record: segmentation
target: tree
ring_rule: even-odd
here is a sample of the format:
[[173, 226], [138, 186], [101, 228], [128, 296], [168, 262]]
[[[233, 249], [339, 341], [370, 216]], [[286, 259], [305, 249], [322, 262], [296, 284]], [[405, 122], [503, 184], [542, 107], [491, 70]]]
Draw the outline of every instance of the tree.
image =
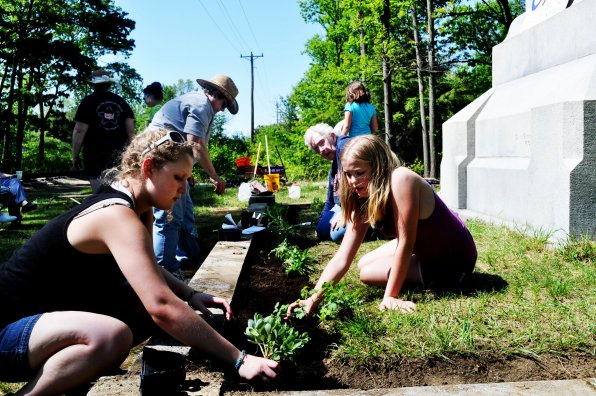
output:
[[[39, 131], [38, 161], [43, 161], [45, 136], [48, 126], [48, 121], [62, 113], [61, 104], [71, 91], [82, 96], [91, 72], [97, 65], [97, 59], [109, 53], [128, 56], [135, 43], [128, 37], [135, 25], [120, 8], [116, 7], [112, 0], [101, 1], [49, 0], [43, 2], [34, 0], [5, 0], [0, 3], [2, 14], [0, 26], [0, 68], [2, 75], [0, 82], [2, 113], [0, 128], [2, 149], [1, 166], [8, 169], [21, 168], [23, 140], [28, 129], [33, 128]], [[135, 83], [140, 79], [137, 73], [126, 64], [107, 65], [121, 76], [124, 96], [139, 98]]]

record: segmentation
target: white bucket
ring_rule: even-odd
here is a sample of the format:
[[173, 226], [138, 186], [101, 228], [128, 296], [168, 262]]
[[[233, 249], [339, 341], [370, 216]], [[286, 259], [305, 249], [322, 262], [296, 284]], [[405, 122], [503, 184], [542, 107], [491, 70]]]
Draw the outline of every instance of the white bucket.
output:
[[244, 182], [240, 184], [238, 192], [238, 200], [242, 202], [248, 202], [251, 196], [251, 187], [249, 183]]
[[299, 199], [301, 194], [301, 191], [300, 186], [296, 185], [292, 185], [289, 189], [289, 198], [294, 199]]

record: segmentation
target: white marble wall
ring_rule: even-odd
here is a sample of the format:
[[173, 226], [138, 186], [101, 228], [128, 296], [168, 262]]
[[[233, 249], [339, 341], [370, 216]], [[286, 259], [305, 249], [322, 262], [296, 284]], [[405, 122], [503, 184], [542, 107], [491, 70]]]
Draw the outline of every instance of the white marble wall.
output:
[[443, 124], [443, 159], [441, 165], [441, 195], [450, 207], [460, 209], [464, 215], [519, 227], [528, 227], [551, 233], [554, 240], [565, 238], [569, 233], [596, 236], [596, 159], [595, 146], [596, 132], [596, 0], [582, 0], [538, 23], [523, 24], [526, 14], [516, 19], [506, 40], [493, 49], [493, 87], [449, 120]]

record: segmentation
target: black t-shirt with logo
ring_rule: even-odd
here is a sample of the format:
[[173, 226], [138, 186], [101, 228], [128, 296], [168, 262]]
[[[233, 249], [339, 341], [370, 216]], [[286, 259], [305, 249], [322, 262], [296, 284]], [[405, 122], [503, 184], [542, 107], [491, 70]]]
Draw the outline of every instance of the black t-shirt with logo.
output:
[[131, 108], [123, 98], [118, 95], [108, 91], [91, 93], [83, 99], [76, 112], [75, 120], [90, 125], [83, 141], [83, 160], [85, 171], [91, 176], [99, 176], [103, 170], [117, 165], [121, 151], [125, 148], [129, 140], [124, 121], [128, 118], [134, 119], [134, 114]]

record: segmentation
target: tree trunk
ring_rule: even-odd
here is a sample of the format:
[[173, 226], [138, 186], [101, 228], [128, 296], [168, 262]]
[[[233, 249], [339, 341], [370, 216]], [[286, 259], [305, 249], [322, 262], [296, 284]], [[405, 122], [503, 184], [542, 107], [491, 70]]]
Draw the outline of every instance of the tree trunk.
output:
[[428, 81], [429, 99], [428, 110], [429, 108], [428, 134], [429, 146], [430, 168], [430, 177], [437, 178], [436, 167], [435, 132], [435, 97], [434, 74], [434, 48], [435, 44], [434, 35], [434, 19], [432, 14], [434, 9], [433, 0], [427, 0], [427, 27], [429, 44], [428, 42], [428, 55], [429, 77]]
[[384, 109], [385, 141], [389, 146], [392, 137], [391, 133], [393, 125], [393, 118], [391, 110], [391, 73], [387, 54], [388, 50], [388, 45], [390, 38], [390, 0], [384, 0], [382, 20], [383, 20], [384, 32], [385, 37], [384, 42], [384, 48], [382, 60], [383, 85], [384, 97]]
[[10, 173], [10, 169], [14, 167], [14, 157], [11, 150], [12, 144], [12, 126], [14, 123], [14, 117], [13, 108], [15, 100], [15, 94], [14, 89], [16, 80], [17, 68], [17, 63], [15, 59], [12, 63], [10, 73], [10, 80], [8, 88], [8, 95], [6, 103], [6, 109], [3, 109], [4, 116], [2, 120], [4, 138], [4, 142], [1, 167]]
[[412, 25], [415, 45], [416, 61], [417, 68], [416, 66], [419, 91], [420, 119], [422, 131], [423, 160], [424, 170], [424, 177], [428, 177], [429, 173], [428, 137], [426, 123], [426, 117], [424, 101], [424, 84], [422, 72], [423, 66], [421, 52], [421, 44], [418, 32], [418, 27], [415, 3], [411, 4]]
[[[364, 30], [362, 26], [362, 24], [359, 29], [360, 37], [360, 54], [362, 58], [364, 58], [366, 54], [366, 48], [364, 42]], [[358, 11], [358, 17], [360, 21], [361, 23], [364, 17], [362, 11]]]

